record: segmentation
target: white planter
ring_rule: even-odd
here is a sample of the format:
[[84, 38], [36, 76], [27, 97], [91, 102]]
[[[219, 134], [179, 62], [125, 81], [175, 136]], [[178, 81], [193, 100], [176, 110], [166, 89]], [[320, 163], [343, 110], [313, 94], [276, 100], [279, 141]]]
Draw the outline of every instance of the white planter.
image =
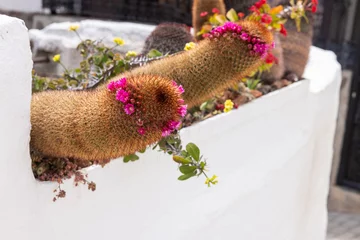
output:
[[[84, 187], [73, 187], [72, 181], [66, 181], [65, 186], [67, 197], [55, 203], [51, 202], [56, 184], [38, 182], [32, 177], [28, 152], [30, 87], [30, 56], [26, 37], [19, 38], [19, 34], [25, 37], [26, 30], [18, 21], [0, 16], [0, 34], [4, 28], [12, 29], [12, 35], [6, 35], [5, 46], [0, 36], [0, 56], [10, 55], [9, 49], [24, 49], [10, 56], [8, 60], [19, 59], [16, 65], [10, 61], [1, 62], [0, 114], [0, 162], [1, 166], [0, 183], [0, 239], [56, 240], [95, 239], [167, 240], [194, 239], [213, 240], [217, 239], [236, 240], [240, 239], [253, 240], [325, 240], [327, 217], [326, 206], [332, 155], [332, 147], [338, 104], [338, 95], [340, 84], [340, 67], [333, 53], [312, 47], [311, 58], [305, 74], [306, 80], [265, 96], [227, 114], [223, 114], [185, 129], [181, 133], [184, 142], [195, 142], [209, 162], [211, 172], [219, 175], [219, 184], [207, 189], [203, 178], [179, 183], [177, 166], [168, 155], [153, 151], [143, 154], [140, 161], [124, 164], [121, 159], [113, 161], [104, 168], [89, 169], [89, 178], [97, 183], [97, 191], [91, 192]], [[16, 110], [10, 109], [9, 104], [14, 104]]]

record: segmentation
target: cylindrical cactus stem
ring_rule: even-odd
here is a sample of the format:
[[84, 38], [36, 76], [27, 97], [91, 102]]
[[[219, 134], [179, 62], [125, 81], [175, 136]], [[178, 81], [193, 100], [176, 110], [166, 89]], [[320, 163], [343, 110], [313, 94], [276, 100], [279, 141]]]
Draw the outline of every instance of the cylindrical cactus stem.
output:
[[183, 86], [185, 90], [184, 97], [185, 102], [191, 107], [199, 104], [218, 94], [222, 93], [225, 89], [232, 86], [258, 68], [263, 62], [269, 48], [273, 47], [273, 37], [271, 32], [266, 29], [263, 25], [257, 22], [249, 21], [244, 21], [236, 23], [228, 22], [224, 26], [215, 28], [211, 33], [192, 50], [187, 51], [152, 62], [144, 66], [122, 74], [125, 76], [131, 77], [144, 74], [155, 74], [175, 81]]
[[283, 54], [283, 50], [278, 32], [274, 36], [275, 47], [272, 51], [273, 56], [277, 59], [277, 62], [273, 64], [269, 71], [265, 71], [262, 75], [261, 78], [265, 83], [269, 83], [270, 84], [276, 81], [277, 80], [279, 80], [284, 76], [285, 72], [285, 66]]
[[150, 50], [155, 49], [165, 54], [173, 54], [178, 52], [184, 50], [186, 43], [194, 41], [194, 38], [190, 32], [190, 29], [186, 25], [177, 23], [164, 23], [157, 26], [154, 30], [147, 38], [141, 54], [147, 54]]
[[136, 152], [157, 141], [179, 127], [181, 118], [186, 114], [186, 108], [181, 97], [184, 89], [168, 78], [150, 75], [137, 75], [139, 76], [119, 79], [112, 81], [106, 86], [90, 91], [54, 91], [37, 93], [33, 95], [31, 106], [31, 121], [32, 125], [30, 145], [32, 149], [48, 157], [72, 158], [87, 161], [105, 161]]
[[[206, 15], [205, 17], [201, 16], [201, 13], [208, 12], [208, 14], [211, 14], [213, 9], [216, 8], [219, 12], [219, 14], [225, 15], [226, 13], [226, 9], [225, 5], [224, 0], [195, 0], [193, 1], [192, 12], [192, 18], [193, 18], [192, 22], [194, 30], [195, 35], [200, 31], [203, 25], [207, 20], [207, 19]], [[201, 40], [203, 36], [196, 36], [196, 39]]]

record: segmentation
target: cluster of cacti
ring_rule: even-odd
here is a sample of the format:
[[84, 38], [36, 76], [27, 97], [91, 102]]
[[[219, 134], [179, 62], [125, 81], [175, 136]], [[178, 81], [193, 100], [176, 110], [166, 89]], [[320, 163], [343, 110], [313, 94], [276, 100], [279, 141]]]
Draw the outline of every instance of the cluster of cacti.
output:
[[154, 30], [147, 38], [141, 54], [147, 54], [150, 50], [155, 49], [165, 54], [172, 54], [184, 50], [185, 45], [186, 43], [194, 41], [194, 38], [190, 32], [190, 28], [185, 25], [176, 23], [164, 23], [157, 26]]
[[[200, 31], [202, 27], [207, 20], [207, 18], [201, 15], [204, 13], [210, 13], [215, 9], [220, 14], [225, 15], [226, 11], [226, 8], [223, 0], [195, 0], [193, 1], [192, 12], [192, 19], [193, 17], [192, 23], [194, 30], [195, 34]], [[199, 40], [203, 38], [201, 35], [200, 35], [195, 37]]]
[[157, 141], [179, 127], [181, 118], [186, 114], [186, 107], [181, 97], [184, 89], [169, 78], [150, 75], [137, 75], [139, 76], [117, 79], [104, 86], [92, 91], [54, 91], [37, 93], [33, 95], [31, 106], [31, 121], [32, 125], [30, 146], [33, 150], [49, 157], [73, 158], [85, 161], [105, 161], [136, 152]]
[[184, 52], [155, 61], [126, 73], [122, 76], [132, 77], [144, 74], [158, 75], [173, 80], [185, 87], [184, 100], [190, 107], [201, 103], [218, 94], [228, 87], [232, 86], [241, 79], [257, 69], [262, 63], [267, 52], [273, 45], [273, 38], [272, 33], [261, 24], [257, 22], [249, 21], [241, 21], [237, 23], [228, 22], [223, 26], [215, 28], [211, 33], [192, 50]]
[[[285, 23], [285, 27], [287, 30], [287, 36], [280, 36], [280, 44], [277, 44], [274, 50], [274, 55], [279, 59], [279, 63], [274, 65], [269, 73], [268, 73], [263, 76], [263, 80], [270, 82], [283, 76], [285, 72], [289, 72], [294, 73], [300, 78], [303, 74], [308, 60], [311, 44], [312, 46], [313, 28], [313, 14], [308, 12], [307, 16], [310, 23], [302, 24], [302, 28], [300, 32], [297, 30], [296, 25], [294, 20], [290, 19]], [[259, 0], [237, 0], [233, 7], [234, 7], [236, 11], [248, 13], [251, 6], [255, 4]], [[289, 5], [289, 0], [268, 0], [269, 4], [273, 6], [282, 5], [286, 6]]]

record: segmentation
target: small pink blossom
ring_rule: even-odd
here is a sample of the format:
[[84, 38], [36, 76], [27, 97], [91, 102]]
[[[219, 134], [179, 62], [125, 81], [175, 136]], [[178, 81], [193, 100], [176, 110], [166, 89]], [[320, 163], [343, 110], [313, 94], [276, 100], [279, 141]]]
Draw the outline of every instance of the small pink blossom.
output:
[[135, 112], [135, 108], [133, 104], [126, 104], [124, 108], [125, 113], [128, 115], [130, 115], [134, 113]]
[[139, 127], [138, 129], [138, 133], [141, 135], [145, 135], [146, 131], [143, 127]]
[[181, 94], [185, 92], [185, 91], [182, 85], [179, 85], [178, 88], [179, 93]]
[[171, 134], [171, 130], [167, 128], [163, 128], [162, 131], [162, 137], [166, 137], [170, 135]]
[[116, 82], [112, 81], [107, 85], [108, 90], [110, 91], [114, 91], [116, 88], [115, 87], [115, 83]]
[[208, 15], [208, 12], [201, 12], [200, 15], [202, 17], [204, 17]]
[[116, 98], [117, 100], [123, 103], [126, 103], [129, 99], [129, 93], [126, 91], [122, 89], [120, 89], [117, 91]]
[[127, 79], [126, 78], [122, 78], [118, 80], [115, 82], [115, 87], [118, 88], [122, 88], [126, 87], [127, 83]]
[[173, 131], [174, 131], [174, 130], [179, 128], [181, 123], [180, 121], [174, 121], [172, 120], [167, 123], [169, 124], [167, 124], [169, 129]]
[[171, 82], [173, 86], [177, 87], [178, 85], [173, 79]]
[[178, 113], [182, 116], [180, 117], [184, 117], [186, 115], [187, 111], [187, 105], [181, 105], [182, 106], [178, 109]]
[[183, 104], [184, 102], [184, 100], [183, 99], [179, 99], [178, 102], [179, 104]]

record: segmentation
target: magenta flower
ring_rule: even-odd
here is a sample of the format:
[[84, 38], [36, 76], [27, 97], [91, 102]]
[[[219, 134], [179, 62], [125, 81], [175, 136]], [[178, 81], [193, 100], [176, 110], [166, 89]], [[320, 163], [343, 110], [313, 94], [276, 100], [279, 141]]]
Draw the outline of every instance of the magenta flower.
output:
[[129, 99], [129, 93], [126, 91], [122, 89], [120, 89], [117, 91], [116, 98], [117, 100], [123, 103], [126, 103]]
[[167, 123], [169, 124], [167, 124], [169, 129], [173, 131], [174, 131], [174, 130], [179, 128], [181, 123], [180, 121], [174, 121], [172, 120]]
[[178, 102], [179, 104], [183, 104], [184, 102], [184, 100], [183, 99], [179, 99]]
[[134, 113], [135, 112], [135, 108], [133, 104], [126, 104], [124, 108], [125, 113], [128, 115], [130, 115]]
[[178, 90], [180, 93], [181, 94], [185, 92], [184, 87], [183, 89], [182, 85], [179, 85], [178, 88]]
[[170, 135], [171, 134], [171, 130], [167, 128], [163, 128], [162, 131], [162, 137], [166, 137]]
[[173, 79], [171, 82], [173, 86], [177, 87], [178, 85]]
[[112, 81], [107, 85], [108, 90], [110, 91], [114, 91], [116, 88], [115, 87], [115, 83], [116, 82]]
[[127, 79], [126, 78], [122, 78], [118, 80], [115, 82], [115, 87], [118, 88], [122, 88], [126, 87], [127, 83]]
[[145, 136], [146, 131], [143, 127], [139, 127], [141, 128], [138, 128], [138, 133], [143, 136], [144, 134]]
[[182, 106], [178, 109], [178, 113], [182, 116], [180, 117], [184, 117], [186, 115], [187, 111], [187, 105], [181, 105]]

